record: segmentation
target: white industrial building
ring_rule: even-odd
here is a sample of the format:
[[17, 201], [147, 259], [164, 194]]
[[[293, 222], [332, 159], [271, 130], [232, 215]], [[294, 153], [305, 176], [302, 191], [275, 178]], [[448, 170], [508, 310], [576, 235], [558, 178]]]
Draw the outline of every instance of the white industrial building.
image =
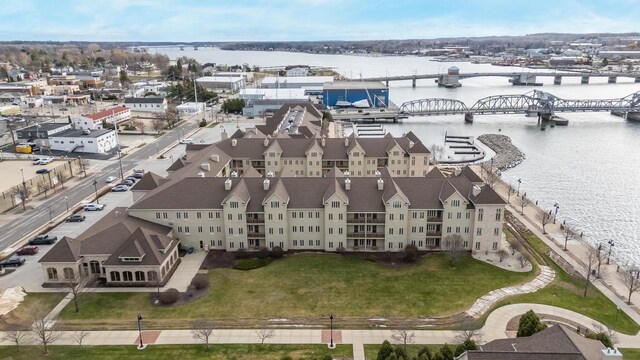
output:
[[281, 89], [286, 88], [293, 88], [304, 89], [307, 94], [318, 94], [322, 93], [322, 90], [325, 83], [333, 83], [334, 79], [332, 76], [311, 76], [289, 77], [272, 77], [265, 77], [262, 81], [260, 87], [263, 88], [269, 88], [273, 89], [277, 88]]
[[196, 79], [197, 83], [205, 88], [205, 89], [213, 91], [230, 91], [235, 92], [245, 87], [246, 83], [246, 79], [242, 76], [207, 76]]
[[162, 113], [166, 112], [168, 107], [166, 99], [163, 97], [133, 97], [129, 98], [125, 98], [124, 105], [128, 108], [133, 111], [146, 112], [158, 113]]
[[50, 150], [81, 153], [104, 153], [109, 151], [117, 146], [117, 136], [115, 130], [79, 130], [71, 129], [51, 135], [49, 139]]
[[201, 102], [195, 103], [197, 102], [186, 102], [177, 106], [176, 107], [176, 111], [180, 114], [195, 114], [200, 113], [204, 111], [205, 103]]
[[73, 124], [76, 129], [87, 130], [102, 129], [103, 122], [113, 124], [132, 119], [131, 118], [131, 110], [124, 106], [117, 106], [91, 114], [85, 114], [79, 117], [73, 119]]
[[309, 96], [305, 94], [305, 89], [291, 88], [280, 89], [262, 88], [245, 88], [239, 92], [238, 96], [239, 98], [247, 101], [252, 100], [273, 100], [284, 99], [300, 101], [309, 100]]
[[287, 66], [285, 70], [286, 72], [286, 77], [307, 77], [309, 73], [309, 68], [308, 66], [304, 66], [300, 65], [302, 66]]

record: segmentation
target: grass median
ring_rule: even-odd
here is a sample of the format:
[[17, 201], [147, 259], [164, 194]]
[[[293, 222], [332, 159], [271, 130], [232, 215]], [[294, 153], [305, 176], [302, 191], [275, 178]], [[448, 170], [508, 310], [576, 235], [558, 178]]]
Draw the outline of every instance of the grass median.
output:
[[9, 357], [16, 360], [49, 359], [47, 360], [77, 359], [114, 360], [128, 359], [155, 360], [168, 360], [179, 359], [183, 360], [198, 359], [225, 360], [231, 359], [244, 360], [279, 360], [287, 355], [294, 359], [320, 359], [325, 355], [329, 355], [335, 358], [352, 358], [352, 345], [339, 345], [333, 350], [328, 349], [326, 345], [275, 345], [271, 344], [259, 345], [226, 344], [222, 345], [213, 344], [208, 351], [204, 345], [149, 345], [144, 351], [137, 350], [136, 345], [124, 346], [85, 346], [81, 348], [77, 346], [50, 346], [50, 353], [46, 356], [42, 354], [42, 347], [36, 346], [21, 346], [20, 351], [12, 346], [0, 346], [0, 357], [5, 358]]
[[333, 312], [342, 317], [417, 317], [446, 315], [466, 310], [481, 296], [494, 289], [527, 281], [534, 277], [534, 273], [517, 273], [504, 270], [470, 258], [461, 259], [451, 268], [449, 258], [443, 254], [435, 254], [424, 257], [415, 264], [390, 265], [333, 254], [298, 254], [275, 261], [267, 266], [247, 271], [231, 269], [216, 269], [209, 271], [210, 288], [204, 296], [182, 305], [164, 307], [152, 305], [145, 293], [81, 293], [79, 314], [75, 312], [73, 306], [68, 306], [62, 311], [60, 319], [64, 321], [85, 320], [89, 323], [93, 320], [132, 320], [139, 313], [150, 319], [248, 318], [317, 317]]

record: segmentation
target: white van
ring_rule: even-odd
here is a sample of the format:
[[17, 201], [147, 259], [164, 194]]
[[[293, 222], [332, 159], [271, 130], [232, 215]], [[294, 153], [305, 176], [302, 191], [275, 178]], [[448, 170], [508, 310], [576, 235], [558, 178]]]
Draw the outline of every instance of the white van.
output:
[[35, 165], [45, 165], [50, 163], [54, 160], [52, 158], [48, 157], [39, 157], [34, 159], [33, 159], [32, 163]]

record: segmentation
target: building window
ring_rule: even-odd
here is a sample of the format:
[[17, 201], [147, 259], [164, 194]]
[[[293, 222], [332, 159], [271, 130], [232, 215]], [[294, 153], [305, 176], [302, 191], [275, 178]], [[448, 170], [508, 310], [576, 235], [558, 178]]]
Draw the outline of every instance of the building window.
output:
[[333, 242], [329, 242], [329, 248], [333, 248], [334, 246], [333, 247]]
[[235, 201], [230, 202], [230, 208], [239, 208], [239, 202]]
[[131, 271], [124, 271], [123, 274], [123, 281], [133, 281], [133, 276]]
[[500, 228], [495, 228], [494, 231], [494, 236], [499, 236], [500, 232]]
[[503, 209], [497, 209], [496, 211], [496, 215], [495, 220], [497, 221], [501, 221], [501, 210]]
[[493, 242], [493, 247], [492, 245], [493, 250], [497, 250], [498, 248], [498, 242]]
[[477, 236], [481, 236], [482, 234], [482, 228], [477, 228], [476, 234]]
[[99, 274], [101, 273], [100, 266], [99, 262], [95, 260], [91, 260], [89, 263], [91, 274]]
[[460, 212], [458, 212], [456, 217], [458, 218], [456, 219], [461, 219], [462, 217], [462, 213]]
[[115, 282], [121, 281], [120, 277], [120, 273], [116, 271], [111, 271], [110, 274], [110, 280], [113, 281], [117, 281]]
[[466, 249], [468, 246], [468, 241], [466, 240], [464, 241], [463, 242], [463, 247]]
[[455, 207], [459, 207], [460, 205], [460, 200], [452, 200], [451, 205], [451, 206]]
[[148, 271], [147, 274], [148, 281], [156, 281], [158, 280], [157, 276], [157, 272], [155, 271]]
[[202, 213], [201, 212], [197, 212], [196, 215], [197, 219], [201, 219], [202, 215]]
[[338, 201], [332, 201], [331, 203], [331, 207], [334, 208], [340, 208], [340, 202]]
[[483, 210], [485, 209], [478, 209], [478, 221], [482, 221], [483, 219]]
[[476, 250], [480, 250], [480, 242], [476, 242], [475, 244], [475, 248]]
[[58, 276], [57, 269], [55, 268], [48, 268], [47, 271], [48, 279], [51, 280], [58, 280]]
[[446, 231], [447, 233], [451, 233], [451, 226], [448, 226]]
[[293, 246], [297, 246], [297, 240], [293, 240]]
[[64, 279], [70, 280], [68, 279], [74, 279], [75, 277], [73, 268], [68, 267], [63, 269], [64, 277]]
[[400, 208], [402, 207], [402, 203], [399, 201], [394, 201], [393, 204], [393, 208]]

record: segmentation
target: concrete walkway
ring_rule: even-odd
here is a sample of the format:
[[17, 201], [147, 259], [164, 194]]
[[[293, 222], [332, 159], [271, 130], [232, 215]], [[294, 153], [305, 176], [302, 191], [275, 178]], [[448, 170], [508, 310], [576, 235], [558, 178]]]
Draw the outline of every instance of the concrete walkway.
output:
[[471, 308], [466, 311], [467, 314], [475, 318], [479, 318], [497, 302], [509, 296], [521, 294], [531, 293], [543, 288], [553, 281], [555, 277], [555, 271], [551, 268], [547, 266], [540, 266], [541, 271], [535, 279], [525, 284], [507, 287], [494, 290], [483, 296], [478, 299]]

